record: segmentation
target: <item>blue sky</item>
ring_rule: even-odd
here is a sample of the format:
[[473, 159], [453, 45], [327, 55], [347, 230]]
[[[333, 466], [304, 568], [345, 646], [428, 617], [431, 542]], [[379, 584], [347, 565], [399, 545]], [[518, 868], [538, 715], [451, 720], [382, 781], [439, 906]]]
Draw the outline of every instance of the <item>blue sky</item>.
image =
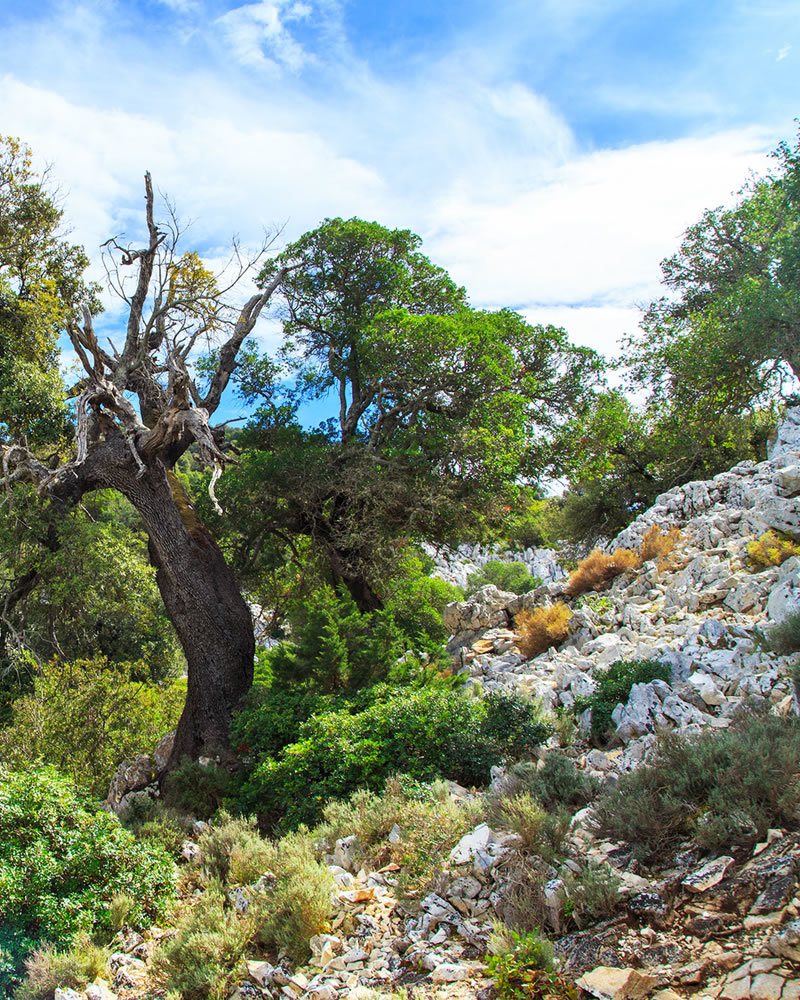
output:
[[[364, 216], [421, 233], [428, 253], [466, 286], [475, 305], [519, 307], [531, 320], [563, 324], [577, 340], [608, 351], [637, 324], [637, 307], [658, 293], [659, 262], [704, 207], [725, 202], [780, 138], [793, 138], [800, 109], [800, 20], [796, 0], [481, 0], [258, 0], [244, 4], [221, 0], [5, 0], [0, 6], [0, 132], [25, 138], [61, 185], [73, 233], [92, 253], [110, 234], [136, 235], [141, 225], [141, 176], [146, 168], [193, 224], [188, 236], [208, 259], [219, 260], [232, 233], [253, 244], [265, 227], [284, 225], [283, 239], [293, 239], [328, 215]], [[277, 327], [266, 318], [259, 334], [273, 342]]]

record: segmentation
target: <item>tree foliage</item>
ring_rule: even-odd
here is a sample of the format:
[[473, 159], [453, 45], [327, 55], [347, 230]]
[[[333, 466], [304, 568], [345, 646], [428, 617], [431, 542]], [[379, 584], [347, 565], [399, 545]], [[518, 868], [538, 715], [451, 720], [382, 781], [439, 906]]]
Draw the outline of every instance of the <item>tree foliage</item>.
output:
[[649, 387], [654, 397], [666, 399], [681, 410], [713, 418], [769, 402], [776, 392], [795, 385], [800, 373], [800, 142], [793, 148], [782, 142], [773, 153], [774, 169], [763, 177], [754, 177], [744, 186], [734, 207], [706, 210], [699, 222], [688, 229], [678, 252], [662, 264], [664, 283], [673, 295], [652, 303], [645, 317], [642, 335], [632, 341], [634, 380]]
[[[257, 420], [241, 440], [245, 450], [241, 467], [229, 479], [225, 502], [235, 514], [234, 534], [247, 533], [251, 543], [268, 532], [307, 536], [328, 564], [333, 581], [347, 584], [362, 609], [380, 606], [373, 593], [381, 571], [396, 558], [397, 543], [416, 536], [449, 541], [500, 516], [523, 476], [541, 474], [550, 459], [546, 446], [565, 418], [584, 407], [602, 366], [595, 352], [571, 345], [563, 329], [531, 325], [511, 310], [479, 311], [468, 307], [462, 289], [418, 251], [419, 237], [358, 220], [333, 219], [290, 246], [261, 275], [268, 281], [277, 266], [287, 270], [281, 290], [284, 304], [283, 382], [274, 367], [251, 361], [239, 386], [247, 399], [264, 401]], [[308, 400], [332, 400], [338, 415], [310, 432], [296, 424], [297, 405]]]

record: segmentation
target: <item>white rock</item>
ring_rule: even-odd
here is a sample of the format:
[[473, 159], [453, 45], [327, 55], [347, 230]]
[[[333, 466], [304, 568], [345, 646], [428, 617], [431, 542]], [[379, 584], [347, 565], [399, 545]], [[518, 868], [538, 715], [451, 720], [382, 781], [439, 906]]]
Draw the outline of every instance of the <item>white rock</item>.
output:
[[469, 976], [469, 968], [465, 966], [459, 965], [452, 963], [442, 963], [433, 970], [431, 977], [433, 983], [438, 984], [456, 982], [466, 980]]
[[702, 893], [722, 881], [728, 868], [733, 864], [734, 859], [729, 856], [722, 856], [707, 863], [684, 878], [681, 884], [694, 893]]

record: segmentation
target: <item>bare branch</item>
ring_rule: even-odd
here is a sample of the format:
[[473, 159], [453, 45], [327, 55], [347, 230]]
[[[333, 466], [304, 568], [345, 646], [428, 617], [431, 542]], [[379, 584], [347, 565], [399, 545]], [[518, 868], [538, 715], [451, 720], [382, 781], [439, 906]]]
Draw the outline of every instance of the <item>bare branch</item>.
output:
[[223, 393], [235, 368], [236, 357], [244, 341], [254, 327], [263, 308], [283, 281], [287, 273], [287, 268], [281, 268], [265, 288], [260, 292], [249, 299], [242, 309], [236, 322], [233, 333], [220, 350], [219, 363], [203, 402], [203, 406], [211, 415], [218, 407]]

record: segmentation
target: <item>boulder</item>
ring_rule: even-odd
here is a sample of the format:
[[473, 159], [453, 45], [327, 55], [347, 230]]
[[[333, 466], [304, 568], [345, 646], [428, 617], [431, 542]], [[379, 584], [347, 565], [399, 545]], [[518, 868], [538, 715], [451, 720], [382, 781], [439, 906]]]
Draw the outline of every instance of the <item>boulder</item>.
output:
[[800, 406], [794, 405], [787, 408], [773, 440], [768, 444], [767, 451], [768, 458], [771, 460], [787, 453], [800, 450]]
[[658, 984], [657, 979], [631, 968], [617, 968], [605, 966], [600, 966], [578, 978], [576, 985], [597, 1000], [636, 1000], [650, 996]]
[[452, 636], [467, 632], [474, 632], [484, 628], [490, 628], [507, 624], [508, 620], [506, 608], [518, 598], [514, 593], [500, 591], [495, 585], [488, 585], [481, 588], [464, 602], [454, 602], [447, 605], [444, 610], [443, 618], [445, 626]]

